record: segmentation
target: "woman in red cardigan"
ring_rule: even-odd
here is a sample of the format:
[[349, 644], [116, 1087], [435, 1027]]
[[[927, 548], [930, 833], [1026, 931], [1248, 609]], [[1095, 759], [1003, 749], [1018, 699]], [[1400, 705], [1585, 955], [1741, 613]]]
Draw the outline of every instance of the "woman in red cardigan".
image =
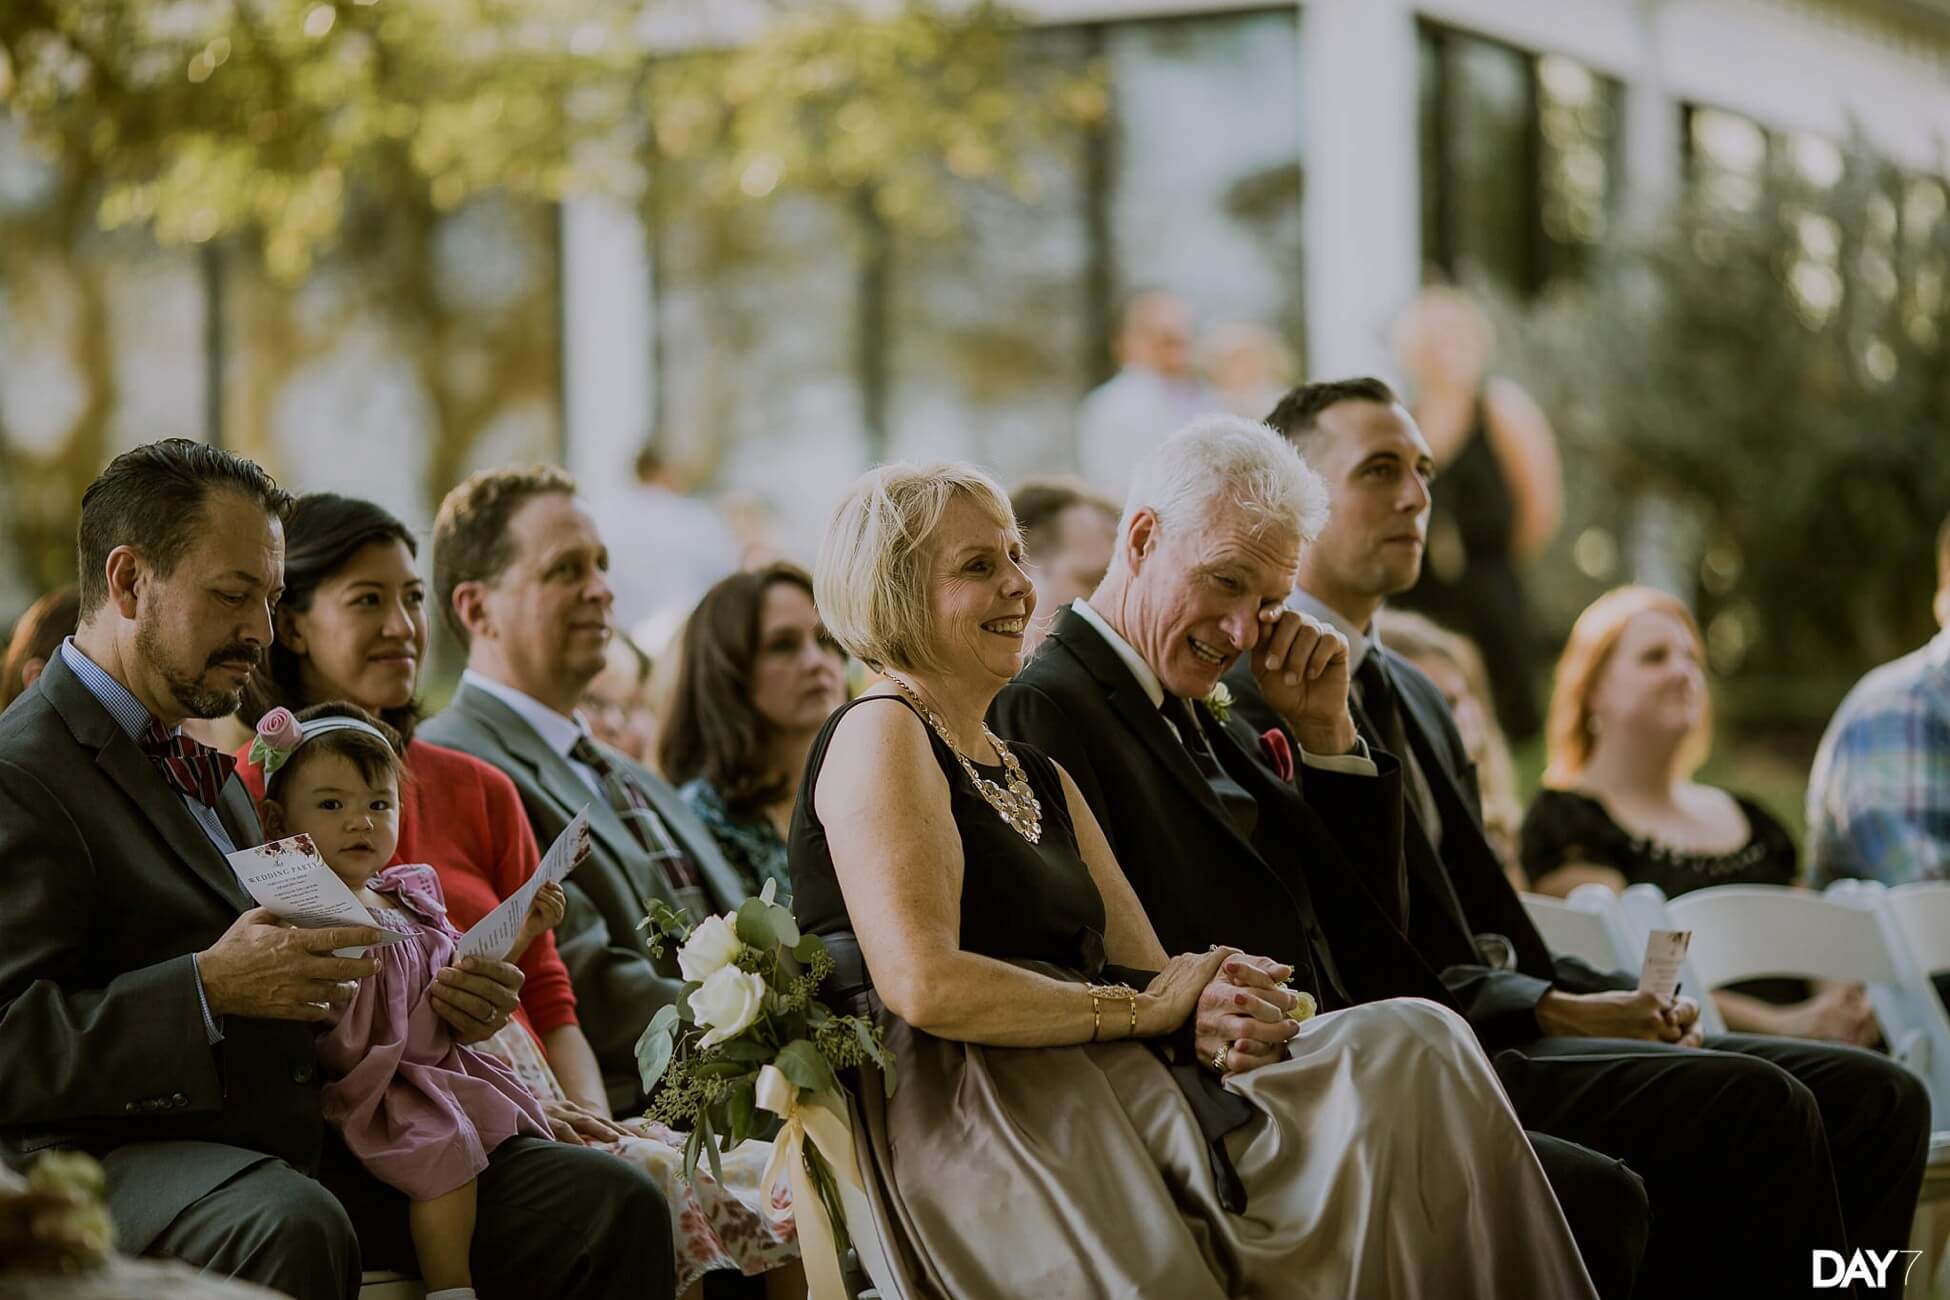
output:
[[[398, 850], [393, 863], [427, 863], [437, 870], [454, 925], [464, 930], [519, 888], [536, 867], [540, 853], [515, 788], [506, 775], [476, 758], [411, 737], [418, 712], [414, 695], [429, 640], [423, 583], [415, 571], [416, 543], [402, 523], [370, 502], [322, 493], [301, 496], [286, 527], [285, 589], [276, 613], [276, 639], [248, 685], [240, 715], [250, 725], [276, 705], [298, 710], [333, 700], [347, 700], [381, 717], [407, 740]], [[575, 1016], [575, 996], [551, 933], [544, 933], [517, 963], [526, 975], [516, 1019], [535, 1038], [568, 1099], [551, 1105], [550, 1118], [559, 1138], [608, 1140], [621, 1134], [610, 1122], [598, 1065]], [[248, 758], [248, 745], [238, 752], [238, 773], [257, 800], [264, 798], [263, 774]]]

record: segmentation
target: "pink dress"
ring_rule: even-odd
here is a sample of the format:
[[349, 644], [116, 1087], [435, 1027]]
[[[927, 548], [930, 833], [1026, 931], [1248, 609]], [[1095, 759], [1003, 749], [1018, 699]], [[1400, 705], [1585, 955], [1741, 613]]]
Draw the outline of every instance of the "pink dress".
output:
[[322, 1095], [324, 1118], [341, 1132], [346, 1145], [373, 1175], [417, 1201], [431, 1200], [461, 1187], [486, 1169], [490, 1152], [514, 1135], [552, 1136], [540, 1103], [500, 1060], [458, 1043], [427, 997], [434, 973], [453, 962], [457, 933], [447, 921], [442, 893], [434, 869], [421, 864], [390, 867], [369, 883], [374, 892], [393, 896], [402, 910], [374, 912], [378, 923], [392, 930], [412, 930], [413, 940], [376, 950], [382, 967], [361, 986], [336, 1023], [317, 1039], [317, 1056], [328, 1079]]

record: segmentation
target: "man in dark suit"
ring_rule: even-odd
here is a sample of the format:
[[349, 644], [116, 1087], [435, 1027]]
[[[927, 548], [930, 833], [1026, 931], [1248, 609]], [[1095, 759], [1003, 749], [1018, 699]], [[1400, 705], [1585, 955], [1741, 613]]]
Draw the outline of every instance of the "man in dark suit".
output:
[[[1297, 388], [1268, 418], [1325, 477], [1332, 495], [1331, 520], [1304, 555], [1289, 608], [1333, 625], [1351, 645], [1357, 727], [1370, 744], [1397, 754], [1404, 765], [1407, 938], [1428, 966], [1435, 967], [1487, 1046], [1499, 1047], [1496, 1064], [1525, 1122], [1625, 1158], [1645, 1179], [1661, 1221], [1647, 1254], [1644, 1285], [1662, 1295], [1697, 1289], [1805, 1288], [1809, 1249], [1904, 1248], [1928, 1147], [1927, 1093], [1911, 1074], [1872, 1052], [1795, 1040], [1731, 1034], [1701, 1042], [1690, 998], [1673, 1002], [1636, 991], [1633, 982], [1551, 956], [1484, 836], [1476, 777], [1446, 703], [1432, 681], [1372, 639], [1372, 619], [1383, 600], [1416, 582], [1431, 497], [1432, 457], [1410, 414], [1378, 380], [1355, 380]], [[1252, 726], [1286, 727], [1274, 700], [1260, 696], [1253, 675], [1235, 670], [1227, 678]], [[1711, 1242], [1689, 1239], [1701, 1224], [1717, 1229]]]
[[[1082, 791], [1168, 951], [1188, 951], [1222, 941], [1287, 963], [1328, 1010], [1405, 994], [1448, 1003], [1447, 990], [1402, 939], [1401, 804], [1399, 763], [1360, 741], [1348, 710], [1345, 644], [1331, 627], [1281, 609], [1298, 567], [1303, 538], [1321, 527], [1326, 502], [1317, 478], [1265, 428], [1229, 419], [1173, 437], [1137, 468], [1109, 573], [1092, 596], [1063, 610], [1036, 658], [998, 695], [990, 718], [999, 734], [1038, 746], [1061, 764]], [[1535, 1133], [1535, 1145], [1603, 1296], [1629, 1296], [1648, 1225], [1644, 1192], [1635, 1175], [1613, 1158]], [[1246, 651], [1291, 724], [1282, 758], [1262, 766], [1259, 742], [1211, 698], [1224, 667]], [[1227, 1063], [1234, 1068], [1261, 1049], [1242, 1040]]]
[[745, 893], [707, 831], [669, 787], [633, 760], [594, 739], [576, 704], [602, 667], [610, 632], [608, 556], [592, 518], [575, 496], [575, 482], [559, 469], [484, 470], [448, 493], [436, 521], [433, 548], [436, 596], [448, 626], [468, 649], [468, 667], [450, 708], [420, 726], [419, 735], [486, 760], [512, 777], [540, 842], [547, 845], [585, 806], [590, 810], [591, 854], [565, 883], [569, 906], [556, 939], [576, 992], [579, 1019], [598, 1060], [612, 1108], [619, 1115], [640, 1113], [645, 1103], [633, 1046], [656, 1011], [674, 1000], [683, 981], [653, 965], [638, 925], [656, 900], [687, 910], [693, 919], [737, 905]]
[[[228, 758], [180, 735], [181, 720], [229, 714], [272, 633], [271, 612], [282, 584], [284, 494], [255, 463], [179, 438], [121, 455], [84, 494], [79, 535], [81, 626], [0, 724], [0, 1138], [25, 1150], [80, 1147], [101, 1158], [122, 1249], [182, 1260], [301, 1296], [337, 1300], [357, 1293], [362, 1260], [411, 1266], [404, 1198], [360, 1169], [323, 1123], [312, 1034], [379, 964], [331, 955], [381, 938], [374, 928], [293, 929], [253, 904], [223, 855], [260, 842], [256, 816]], [[497, 1150], [482, 1179], [475, 1268], [519, 1294], [635, 1295], [673, 1274], [667, 1207], [646, 1177], [604, 1153], [518, 1137]], [[508, 1021], [521, 985], [518, 967], [472, 960], [438, 974], [431, 1003], [464, 1041], [479, 1041]], [[589, 1230], [573, 1241], [549, 1226], [566, 1221]]]

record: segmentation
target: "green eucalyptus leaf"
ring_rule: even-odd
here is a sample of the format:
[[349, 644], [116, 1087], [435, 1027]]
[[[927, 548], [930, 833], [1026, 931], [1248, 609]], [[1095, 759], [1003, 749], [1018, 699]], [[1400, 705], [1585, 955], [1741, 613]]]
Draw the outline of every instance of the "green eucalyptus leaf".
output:
[[728, 1152], [752, 1135], [756, 1108], [755, 1099], [755, 1079], [741, 1081], [730, 1095], [728, 1105], [730, 1117], [730, 1132], [728, 1144], [723, 1148]]
[[722, 1186], [724, 1182], [719, 1150], [714, 1135], [709, 1115], [706, 1113], [699, 1116], [697, 1137], [708, 1162], [713, 1178]]
[[789, 1080], [800, 1088], [816, 1093], [838, 1091], [838, 1081], [829, 1063], [810, 1040], [801, 1038], [788, 1043], [779, 1053], [774, 1063]]
[[753, 897], [745, 901], [738, 910], [735, 920], [735, 929], [740, 942], [763, 953], [771, 951], [779, 942], [773, 915], [776, 909]]
[[646, 1095], [652, 1094], [674, 1055], [677, 1020], [675, 1007], [667, 1005], [659, 1010], [635, 1044], [635, 1054], [643, 1089]]
[[775, 904], [762, 904], [767, 908], [776, 938], [777, 946], [790, 950], [795, 949], [802, 939], [794, 917], [789, 909]]

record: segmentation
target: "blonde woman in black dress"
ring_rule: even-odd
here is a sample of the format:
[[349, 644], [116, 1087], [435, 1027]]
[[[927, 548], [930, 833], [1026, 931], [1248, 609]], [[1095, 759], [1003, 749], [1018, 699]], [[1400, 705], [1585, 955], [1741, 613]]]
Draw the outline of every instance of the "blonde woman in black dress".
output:
[[814, 585], [829, 629], [888, 680], [835, 714], [814, 743], [790, 838], [796, 909], [805, 928], [833, 936], [844, 976], [864, 988], [898, 1058], [898, 1091], [889, 1099], [872, 1073], [859, 1080], [857, 1147], [878, 1230], [907, 1297], [1370, 1297], [1582, 1297], [1594, 1294], [1563, 1217], [1498, 1083], [1463, 1020], [1430, 1003], [1405, 999], [1299, 1020], [1311, 999], [1281, 985], [1290, 969], [1227, 949], [1167, 956], [1070, 778], [1034, 749], [999, 742], [982, 723], [993, 696], [1016, 671], [1035, 600], [1007, 499], [985, 475], [965, 465], [872, 470], [841, 505], [823, 545]]

